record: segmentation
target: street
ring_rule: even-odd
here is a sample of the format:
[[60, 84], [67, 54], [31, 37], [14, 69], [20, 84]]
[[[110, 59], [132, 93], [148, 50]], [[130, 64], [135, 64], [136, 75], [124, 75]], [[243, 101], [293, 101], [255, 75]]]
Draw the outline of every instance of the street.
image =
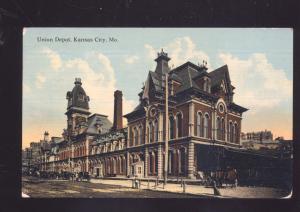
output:
[[282, 189], [267, 187], [250, 187], [220, 188], [218, 189], [221, 194], [220, 196], [214, 196], [214, 188], [196, 185], [186, 185], [183, 192], [183, 188], [180, 184], [168, 183], [165, 187], [161, 184], [155, 187], [155, 182], [150, 182], [149, 184], [145, 181], [141, 182], [141, 189], [132, 189], [132, 180], [100, 179], [91, 179], [91, 182], [75, 182], [64, 180], [49, 180], [33, 177], [22, 177], [22, 190], [23, 196], [27, 196], [35, 198], [52, 198], [68, 197], [99, 198], [200, 198], [276, 198], [282, 198], [290, 195], [289, 191]]
[[138, 189], [134, 189], [118, 185], [110, 185], [98, 183], [81, 182], [77, 182], [57, 180], [42, 180], [38, 178], [28, 177], [24, 178], [23, 176], [22, 181], [22, 192], [27, 195], [33, 198], [83, 198], [135, 198], [195, 198], [195, 196], [186, 194], [181, 194], [153, 191]]

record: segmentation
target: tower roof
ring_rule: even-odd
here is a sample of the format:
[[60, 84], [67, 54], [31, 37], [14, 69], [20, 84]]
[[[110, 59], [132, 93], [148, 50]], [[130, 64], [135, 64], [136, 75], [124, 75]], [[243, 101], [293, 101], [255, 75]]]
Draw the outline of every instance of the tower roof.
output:
[[79, 109], [83, 109], [88, 110], [89, 108], [89, 103], [88, 105], [89, 100], [89, 96], [86, 95], [86, 93], [81, 85], [82, 85], [81, 79], [79, 78], [75, 78], [75, 82], [74, 83], [75, 85], [72, 91], [68, 91], [66, 97], [68, 100], [68, 104], [67, 108], [68, 110], [74, 107]]

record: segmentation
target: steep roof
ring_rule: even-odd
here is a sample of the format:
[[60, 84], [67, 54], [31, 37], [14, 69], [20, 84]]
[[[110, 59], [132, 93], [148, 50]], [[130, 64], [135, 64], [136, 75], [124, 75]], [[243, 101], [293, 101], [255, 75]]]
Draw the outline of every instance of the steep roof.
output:
[[[184, 90], [188, 89], [192, 87], [199, 89], [200, 89], [193, 79], [195, 77], [199, 74], [199, 70], [200, 69], [196, 69], [196, 65], [191, 63], [192, 62], [188, 62], [184, 64], [183, 64], [179, 70], [178, 68], [171, 73], [175, 73], [181, 80], [181, 85], [178, 91], [176, 92], [180, 92]], [[203, 71], [201, 70], [200, 70], [201, 73]]]
[[73, 107], [75, 108], [79, 108], [87, 110], [89, 109], [89, 103], [88, 105], [89, 99], [84, 90], [81, 85], [82, 85], [81, 80], [80, 78], [76, 78], [74, 83], [75, 85], [72, 91], [68, 91], [67, 94], [66, 98], [68, 99], [68, 105], [67, 109], [69, 109]]
[[223, 81], [225, 82], [229, 92], [232, 93], [232, 91], [234, 88], [231, 84], [230, 76], [229, 75], [228, 66], [226, 65], [223, 66], [218, 68], [213, 71], [209, 72], [208, 74], [211, 78], [211, 87], [212, 89], [220, 85], [222, 82]]
[[[222, 84], [223, 80], [230, 95], [234, 95], [233, 94], [234, 85], [232, 87], [227, 64], [208, 73], [205, 65], [204, 65], [197, 66], [189, 61], [169, 71], [169, 78], [176, 81], [180, 83], [180, 86], [176, 92], [179, 95], [185, 91], [191, 91], [199, 93], [204, 96], [216, 102], [219, 97], [212, 92], [208, 92], [199, 87], [197, 83], [197, 79], [204, 76], [210, 78], [211, 84], [211, 89], [213, 90]], [[149, 94], [152, 88], [156, 92], [163, 92], [165, 85], [163, 76], [157, 72], [149, 71], [145, 86], [144, 85], [143, 91], [139, 94], [141, 98], [138, 106], [131, 112], [125, 115], [126, 119], [133, 114], [135, 114], [144, 111], [143, 106], [143, 101], [149, 98]], [[229, 107], [234, 110], [242, 112], [249, 110], [232, 102]]]
[[88, 118], [88, 126], [86, 130], [86, 133], [93, 134], [97, 134], [99, 133], [96, 127], [96, 123], [99, 123], [101, 125], [102, 133], [110, 132], [108, 131], [111, 129], [112, 125], [111, 121], [109, 121], [108, 116], [100, 114], [94, 114]]

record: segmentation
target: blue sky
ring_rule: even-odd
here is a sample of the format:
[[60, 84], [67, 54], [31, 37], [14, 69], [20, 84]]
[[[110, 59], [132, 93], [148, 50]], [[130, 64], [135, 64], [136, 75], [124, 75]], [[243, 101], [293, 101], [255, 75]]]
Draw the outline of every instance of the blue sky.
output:
[[[82, 78], [83, 86], [90, 97], [90, 111], [107, 114], [112, 120], [113, 108], [113, 91], [119, 89], [123, 91], [124, 99], [124, 113], [129, 112], [138, 102], [138, 94], [147, 76], [148, 70], [154, 70], [156, 53], [162, 48], [168, 53], [171, 58], [169, 65], [175, 67], [189, 60], [195, 64], [202, 63], [203, 58], [209, 62], [209, 72], [227, 63], [232, 82], [236, 88], [234, 102], [250, 109], [244, 116], [242, 129], [244, 132], [269, 129], [277, 136], [292, 137], [292, 92], [293, 70], [293, 33], [291, 29], [283, 29], [195, 28], [24, 28], [23, 39], [23, 146], [27, 147], [30, 142], [42, 138], [43, 131], [48, 130], [51, 136], [60, 136], [62, 131], [66, 126], [66, 118], [64, 114], [67, 102], [65, 98], [66, 92], [72, 89], [75, 77]], [[55, 42], [37, 42], [37, 37], [43, 37], [52, 38], [56, 37], [71, 38], [75, 37], [90, 38], [116, 38], [118, 42], [95, 43], [83, 43], [71, 42], [67, 43]]]

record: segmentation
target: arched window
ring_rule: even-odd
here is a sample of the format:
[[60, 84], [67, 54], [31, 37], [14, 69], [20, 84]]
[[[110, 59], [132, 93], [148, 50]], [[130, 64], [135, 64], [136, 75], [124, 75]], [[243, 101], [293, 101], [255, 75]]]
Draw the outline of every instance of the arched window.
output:
[[233, 126], [233, 141], [231, 142], [236, 143], [237, 139], [236, 140], [237, 136], [237, 131], [236, 127], [237, 129], [237, 125], [236, 122]]
[[136, 127], [134, 129], [134, 145], [138, 145], [138, 131]]
[[149, 155], [150, 157], [149, 166], [150, 164], [149, 170], [150, 174], [154, 175], [156, 172], [156, 156], [155, 152], [151, 152]]
[[133, 146], [134, 144], [134, 129], [130, 128], [131, 129], [130, 132], [130, 146]]
[[153, 130], [154, 132], [153, 124], [151, 121], [149, 124], [149, 143], [152, 143], [154, 139], [153, 138], [153, 133], [154, 135]]
[[221, 140], [225, 140], [225, 123], [224, 118], [222, 118], [221, 123]]
[[139, 126], [139, 142], [140, 144], [144, 144], [143, 135], [142, 126]]
[[220, 140], [221, 140], [221, 122], [220, 117], [217, 117], [216, 124], [217, 129], [216, 127], [217, 136], [217, 139]]
[[158, 140], [158, 124], [157, 120], [155, 120], [154, 125], [154, 137], [156, 143]]
[[182, 129], [182, 114], [180, 113], [178, 113], [176, 117], [176, 128], [177, 126], [176, 132], [177, 136], [175, 137], [179, 138], [183, 136]]
[[196, 119], [197, 122], [196, 127], [197, 131], [196, 132], [198, 137], [202, 137], [203, 135], [203, 131], [201, 122], [202, 118], [202, 116], [201, 112], [198, 112], [197, 115], [197, 121]]
[[169, 118], [169, 137], [170, 139], [174, 139], [174, 118], [175, 117], [171, 116]]
[[206, 91], [207, 91], [207, 84], [208, 84], [206, 79], [204, 79], [203, 90]]
[[233, 135], [233, 125], [231, 121], [229, 124], [229, 132], [228, 130], [229, 138], [229, 142], [232, 142], [233, 138], [232, 139]]
[[204, 137], [207, 138], [208, 138], [208, 129], [209, 119], [209, 115], [207, 114], [205, 114], [204, 119]]

